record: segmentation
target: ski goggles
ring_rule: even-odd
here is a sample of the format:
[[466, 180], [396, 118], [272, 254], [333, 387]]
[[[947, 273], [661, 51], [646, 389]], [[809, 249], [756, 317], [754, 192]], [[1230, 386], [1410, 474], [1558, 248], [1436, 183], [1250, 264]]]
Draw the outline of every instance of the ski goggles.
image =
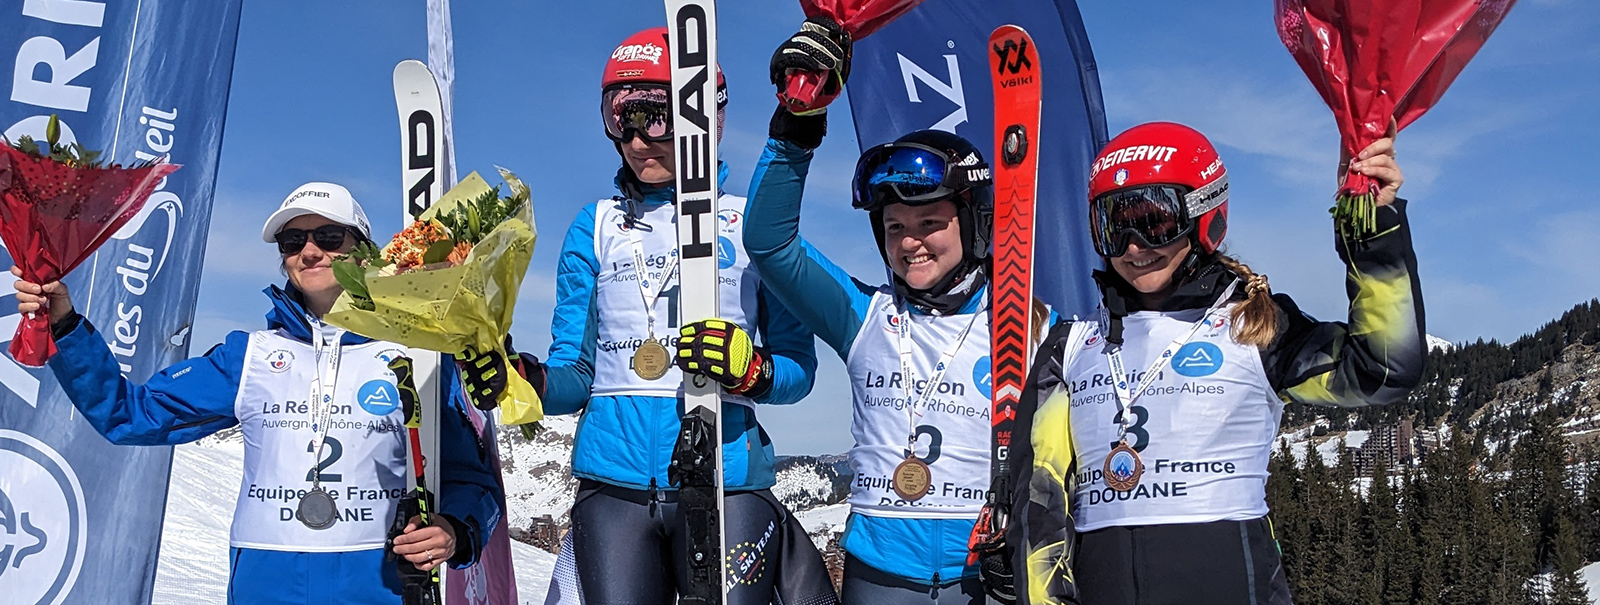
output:
[[[989, 166], [974, 155], [958, 160], [941, 151], [916, 143], [889, 143], [870, 149], [864, 153], [858, 162], [853, 182], [853, 208], [873, 210], [889, 203], [933, 202], [978, 185], [989, 185], [992, 181]], [[891, 194], [894, 199], [883, 199]]]
[[671, 140], [673, 136], [673, 117], [670, 104], [670, 92], [667, 87], [658, 85], [625, 85], [607, 89], [602, 93], [601, 108], [607, 136], [615, 141], [624, 142], [636, 135], [649, 142], [659, 142]]
[[1185, 198], [1186, 188], [1168, 185], [1147, 185], [1105, 193], [1091, 202], [1091, 225], [1096, 253], [1104, 257], [1118, 257], [1124, 254], [1130, 242], [1136, 238], [1143, 248], [1157, 248], [1173, 244], [1189, 234], [1194, 229], [1194, 222], [1189, 219]]
[[362, 237], [348, 226], [336, 224], [326, 224], [311, 230], [288, 228], [280, 230], [274, 237], [281, 255], [291, 255], [300, 253], [309, 241], [325, 252], [338, 252], [344, 247], [347, 235], [353, 236], [359, 242]]

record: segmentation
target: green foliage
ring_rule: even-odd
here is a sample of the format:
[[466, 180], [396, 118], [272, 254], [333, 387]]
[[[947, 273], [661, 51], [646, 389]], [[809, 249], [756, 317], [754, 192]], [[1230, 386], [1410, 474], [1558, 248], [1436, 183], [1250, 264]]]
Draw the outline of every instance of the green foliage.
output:
[[[85, 148], [77, 142], [67, 145], [60, 145], [60, 120], [56, 114], [52, 114], [46, 128], [46, 140], [41, 142], [28, 135], [21, 135], [15, 143], [6, 142], [14, 149], [35, 158], [46, 158], [74, 168], [100, 168], [105, 167], [100, 158], [101, 152]], [[141, 162], [132, 166], [136, 168], [148, 167], [154, 162]]]
[[514, 183], [512, 196], [501, 197], [499, 185], [464, 203], [458, 205], [449, 212], [440, 214], [435, 219], [446, 228], [454, 240], [475, 245], [499, 224], [512, 217], [529, 201], [530, 197], [527, 187], [516, 187]]
[[1596, 462], [1564, 465], [1565, 446], [1551, 424], [1552, 412], [1534, 420], [1533, 430], [1518, 443], [1511, 472], [1492, 471], [1482, 465], [1476, 437], [1453, 430], [1447, 445], [1427, 455], [1420, 468], [1392, 471], [1379, 461], [1370, 479], [1354, 478], [1346, 455], [1330, 468], [1314, 450], [1303, 463], [1284, 446], [1272, 454], [1266, 495], [1282, 549], [1285, 570], [1296, 604], [1386, 603], [1523, 605], [1529, 603], [1579, 603], [1582, 595], [1575, 571], [1596, 558], [1586, 554], [1593, 544], [1585, 524], [1600, 517], [1600, 460], [1592, 448], [1585, 448], [1577, 459]]

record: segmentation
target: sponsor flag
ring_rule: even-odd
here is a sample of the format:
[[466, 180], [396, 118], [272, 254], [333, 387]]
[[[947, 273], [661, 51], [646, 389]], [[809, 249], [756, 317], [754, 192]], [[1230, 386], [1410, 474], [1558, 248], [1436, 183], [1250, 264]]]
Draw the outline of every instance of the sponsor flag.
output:
[[1089, 165], [1107, 138], [1097, 68], [1074, 0], [996, 0], [984, 3], [959, 0], [928, 0], [855, 45], [848, 94], [860, 145], [863, 150], [915, 130], [932, 128], [955, 132], [978, 145], [993, 164], [993, 103], [990, 86], [988, 36], [1002, 24], [1017, 24], [1032, 34], [1044, 69], [1043, 108], [1039, 138], [1038, 200], [1036, 209], [1035, 294], [1065, 316], [1087, 317], [1099, 301], [1090, 273], [1102, 263], [1093, 251], [1087, 220], [1087, 174]]
[[[131, 3], [57, 0], [5, 3], [0, 15], [0, 131], [12, 141], [24, 134], [42, 138], [50, 114], [62, 118], [62, 139], [103, 151], [106, 161], [128, 164], [161, 156], [186, 167], [162, 181], [141, 212], [66, 280], [79, 311], [98, 327], [125, 375], [140, 382], [161, 368], [188, 356], [190, 330], [209, 221], [241, 4], [239, 0], [184, 2], [153, 0]], [[114, 447], [80, 418], [48, 369], [25, 369], [9, 357], [0, 357], [0, 582], [9, 603], [149, 603], [153, 585], [171, 460], [171, 447]], [[10, 281], [0, 285], [0, 336], [9, 339], [20, 319]], [[0, 264], [12, 265], [9, 252], [0, 252]]]

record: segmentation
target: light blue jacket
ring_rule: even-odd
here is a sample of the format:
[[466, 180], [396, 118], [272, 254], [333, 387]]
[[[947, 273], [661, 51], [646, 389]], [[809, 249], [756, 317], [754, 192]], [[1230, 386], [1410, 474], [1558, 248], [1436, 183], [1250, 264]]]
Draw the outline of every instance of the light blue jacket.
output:
[[[668, 480], [667, 471], [684, 412], [681, 399], [674, 397], [630, 396], [590, 396], [594, 380], [597, 325], [606, 319], [599, 316], [595, 295], [599, 263], [595, 256], [595, 203], [588, 204], [570, 226], [558, 260], [555, 306], [543, 404], [546, 414], [582, 413], [574, 444], [573, 475], [631, 489], [675, 489]], [[759, 294], [759, 310], [746, 310], [747, 316], [757, 317], [758, 325], [743, 327], [760, 334], [774, 359], [773, 386], [755, 401], [761, 404], [792, 404], [807, 396], [814, 382], [816, 360], [812, 333], [771, 296], [763, 285]], [[725, 488], [731, 490], [769, 489], [775, 482], [773, 445], [750, 408], [736, 404], [722, 405], [722, 440]], [[672, 203], [674, 193], [672, 187], [648, 188], [640, 202], [649, 207]], [[719, 182], [726, 179], [726, 165], [719, 172]]]

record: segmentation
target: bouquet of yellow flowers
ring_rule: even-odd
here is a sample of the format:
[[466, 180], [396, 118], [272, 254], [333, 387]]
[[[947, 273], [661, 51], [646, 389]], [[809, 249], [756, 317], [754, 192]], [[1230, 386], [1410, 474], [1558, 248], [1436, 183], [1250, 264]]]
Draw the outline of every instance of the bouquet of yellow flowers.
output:
[[[381, 248], [365, 242], [331, 264], [343, 291], [325, 318], [326, 322], [368, 337], [465, 358], [502, 348], [511, 326], [515, 302], [536, 241], [529, 188], [510, 171], [498, 169], [512, 195], [505, 197], [474, 171]], [[495, 403], [501, 408], [503, 424], [527, 424], [542, 419], [541, 404], [531, 385], [511, 371], [505, 391]]]

